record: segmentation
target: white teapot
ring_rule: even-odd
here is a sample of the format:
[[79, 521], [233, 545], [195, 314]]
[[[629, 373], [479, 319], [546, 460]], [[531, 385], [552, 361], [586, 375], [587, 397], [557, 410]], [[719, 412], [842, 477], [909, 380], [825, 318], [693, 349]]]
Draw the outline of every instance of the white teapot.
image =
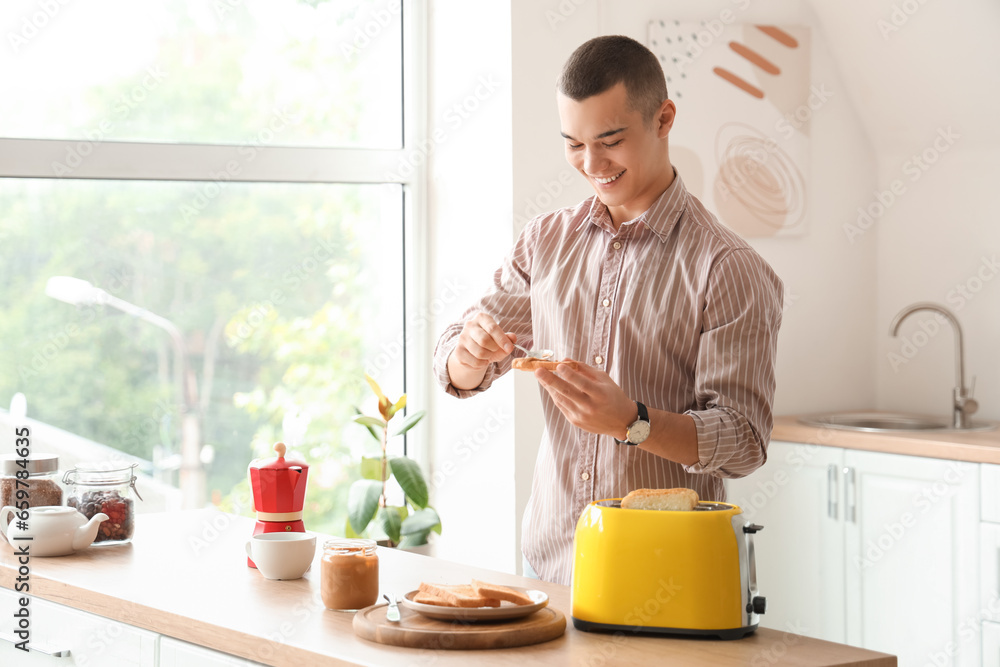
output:
[[27, 526], [19, 525], [20, 521], [15, 519], [18, 509], [12, 506], [5, 506], [0, 511], [0, 531], [16, 552], [22, 545], [28, 547], [28, 555], [42, 557], [67, 555], [89, 547], [96, 537], [100, 523], [109, 518], [105, 513], [97, 513], [88, 521], [86, 517], [73, 507], [59, 506], [39, 506], [28, 509]]

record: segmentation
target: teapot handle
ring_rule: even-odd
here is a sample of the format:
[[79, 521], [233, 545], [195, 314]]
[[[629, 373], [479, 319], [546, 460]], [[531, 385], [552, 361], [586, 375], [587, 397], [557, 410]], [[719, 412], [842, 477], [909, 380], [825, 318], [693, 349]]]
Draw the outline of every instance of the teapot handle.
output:
[[10, 541], [8, 535], [8, 530], [10, 522], [18, 510], [13, 506], [4, 506], [0, 511], [0, 534], [1, 532], [6, 540]]

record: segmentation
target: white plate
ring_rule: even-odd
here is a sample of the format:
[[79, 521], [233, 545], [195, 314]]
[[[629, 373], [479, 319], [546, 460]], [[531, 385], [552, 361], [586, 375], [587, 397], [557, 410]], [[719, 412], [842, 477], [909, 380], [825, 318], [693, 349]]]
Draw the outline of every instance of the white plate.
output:
[[414, 602], [412, 598], [420, 591], [415, 590], [406, 593], [400, 602], [403, 606], [429, 618], [450, 621], [486, 621], [510, 619], [523, 617], [531, 614], [545, 607], [548, 603], [548, 596], [543, 591], [521, 587], [509, 586], [514, 590], [525, 594], [533, 600], [533, 604], [519, 605], [503, 600], [500, 607], [477, 607], [473, 608], [453, 607], [445, 607]]

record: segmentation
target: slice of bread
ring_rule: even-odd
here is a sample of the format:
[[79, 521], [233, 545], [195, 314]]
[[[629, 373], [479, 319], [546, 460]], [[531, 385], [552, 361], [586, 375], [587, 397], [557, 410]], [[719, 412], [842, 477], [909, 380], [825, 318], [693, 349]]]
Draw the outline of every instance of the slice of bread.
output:
[[489, 583], [473, 579], [471, 586], [476, 593], [482, 596], [511, 602], [517, 605], [524, 605], [533, 604], [534, 600], [522, 593], [511, 588], [502, 585]]
[[418, 592], [431, 595], [444, 600], [447, 604], [441, 606], [466, 607], [500, 607], [500, 599], [483, 596], [476, 593], [471, 585], [445, 585], [421, 583]]
[[573, 360], [544, 360], [532, 357], [521, 357], [513, 359], [513, 369], [532, 372], [539, 368], [544, 368], [554, 372], [560, 364], [566, 364], [575, 369], [577, 362]]
[[418, 591], [412, 598], [413, 602], [437, 606], [451, 606], [448, 601], [443, 598], [437, 596], [430, 593]]
[[699, 498], [695, 490], [684, 488], [675, 488], [673, 489], [641, 489], [633, 490], [622, 499], [621, 506], [624, 509], [665, 510], [678, 511], [691, 511], [699, 504]]

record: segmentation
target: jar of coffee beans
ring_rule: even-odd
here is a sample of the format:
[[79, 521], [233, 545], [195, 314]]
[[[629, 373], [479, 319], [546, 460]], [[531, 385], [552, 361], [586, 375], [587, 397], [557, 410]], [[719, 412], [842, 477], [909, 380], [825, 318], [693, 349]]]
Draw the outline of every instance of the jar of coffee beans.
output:
[[0, 458], [0, 507], [12, 506], [20, 508], [44, 506], [59, 506], [63, 504], [63, 489], [58, 482], [58, 455], [38, 453], [23, 457], [11, 455]]
[[103, 465], [80, 465], [64, 474], [63, 482], [69, 486], [67, 505], [74, 507], [89, 519], [100, 512], [110, 517], [100, 524], [93, 546], [117, 545], [130, 542], [133, 536], [135, 520], [135, 507], [132, 494], [142, 500], [135, 486], [136, 478], [134, 471], [138, 464], [131, 464], [124, 467], [120, 463]]

